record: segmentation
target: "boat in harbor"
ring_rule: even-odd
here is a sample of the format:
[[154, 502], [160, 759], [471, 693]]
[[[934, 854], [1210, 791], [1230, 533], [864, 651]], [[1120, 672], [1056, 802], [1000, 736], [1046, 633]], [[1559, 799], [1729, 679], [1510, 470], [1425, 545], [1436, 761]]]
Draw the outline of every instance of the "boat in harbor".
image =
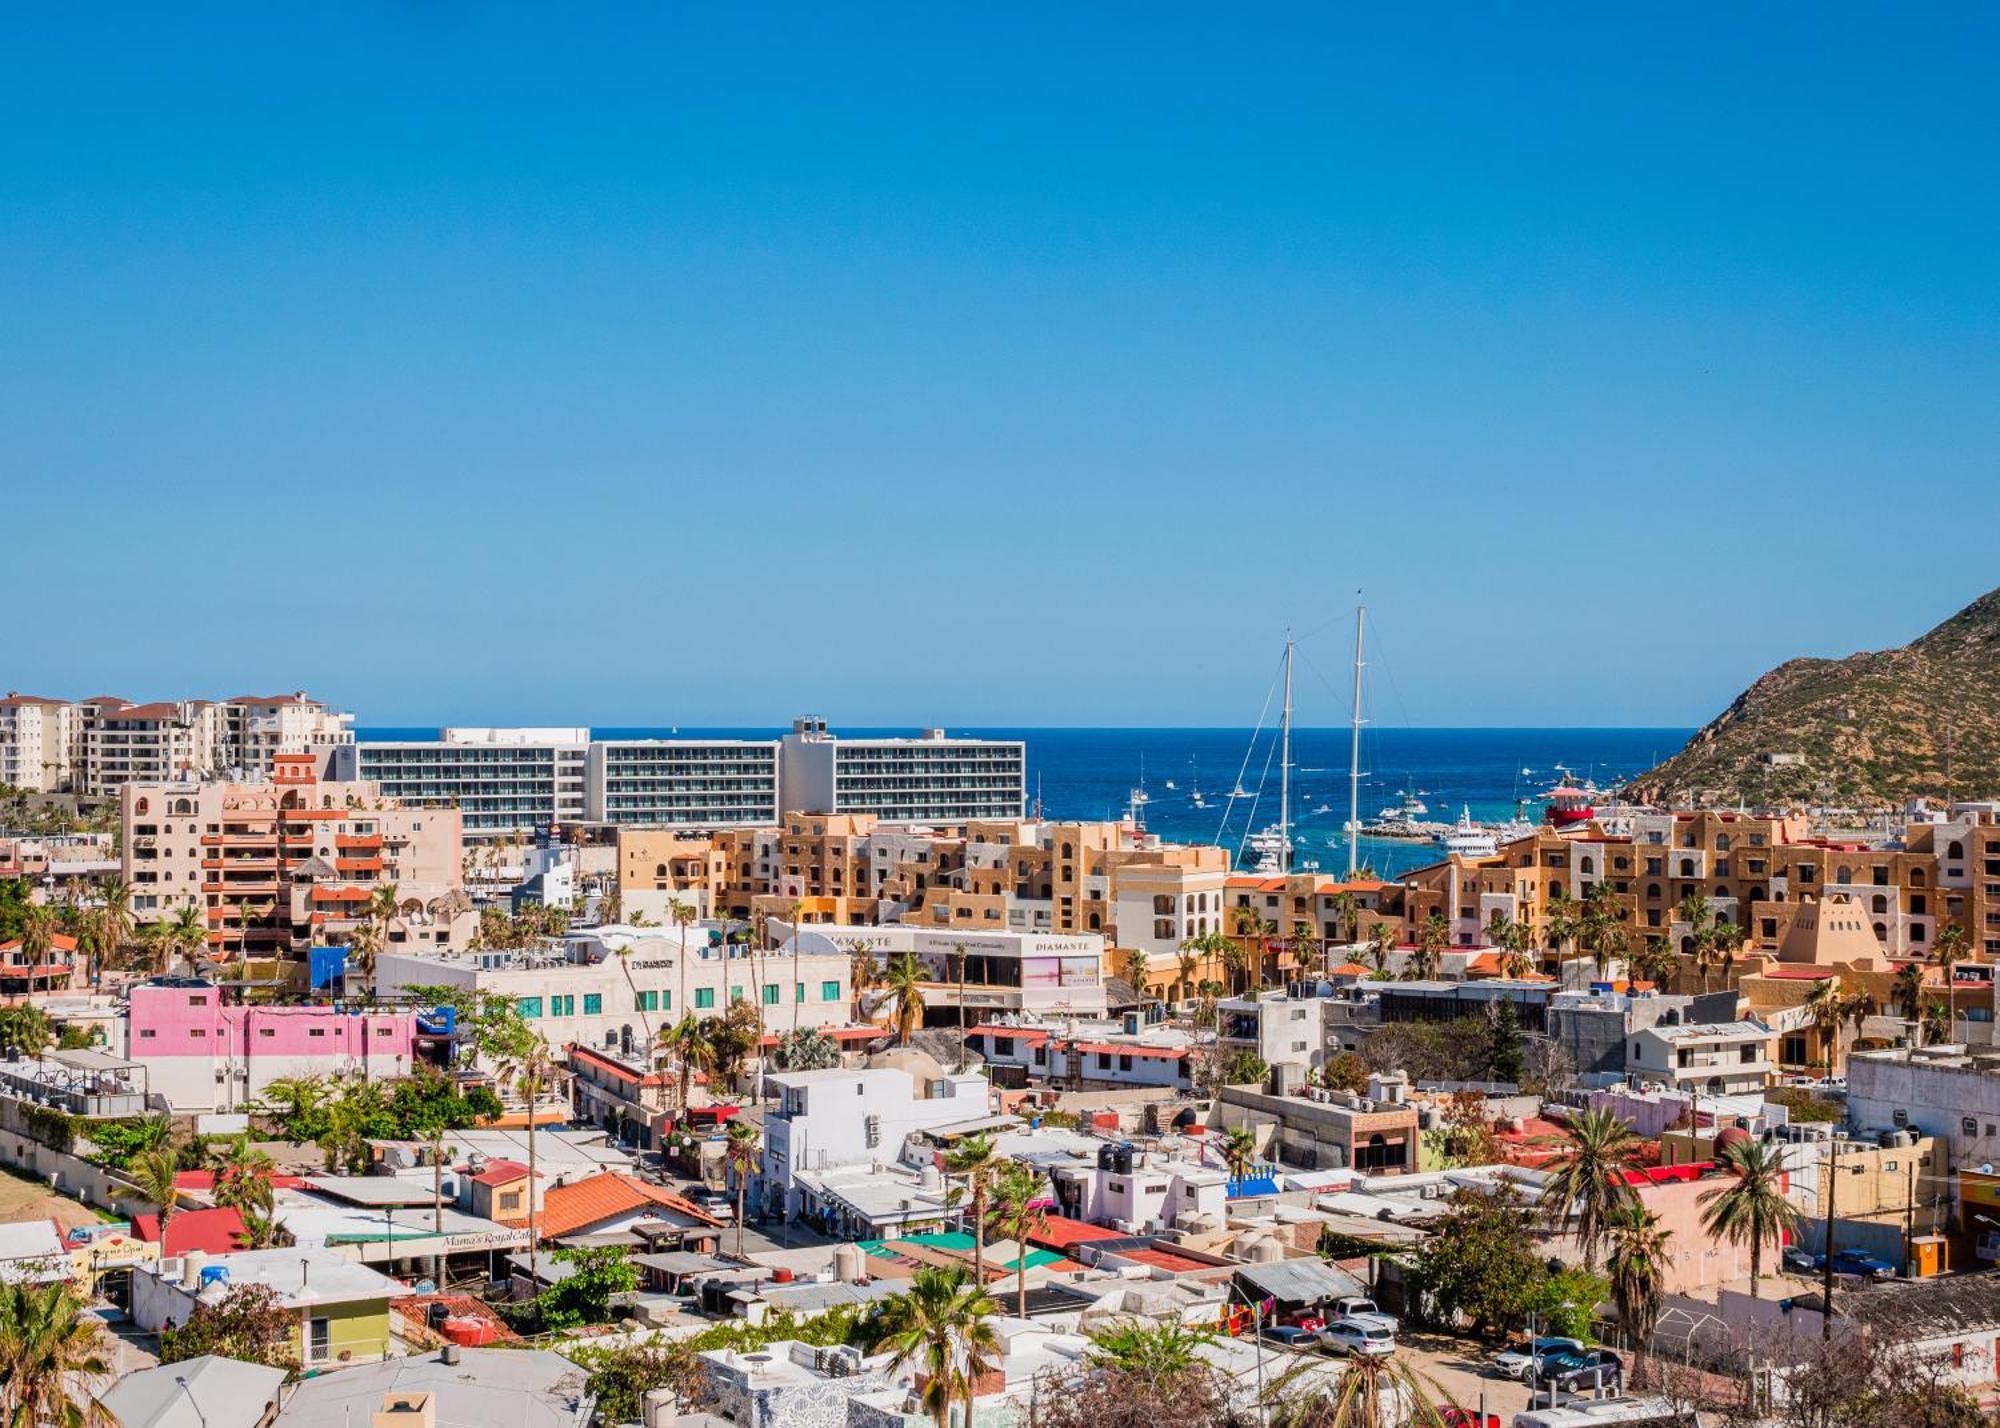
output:
[[1468, 805], [1462, 805], [1460, 818], [1456, 824], [1436, 836], [1435, 841], [1449, 853], [1466, 858], [1490, 857], [1497, 853], [1498, 842], [1494, 831], [1472, 822]]

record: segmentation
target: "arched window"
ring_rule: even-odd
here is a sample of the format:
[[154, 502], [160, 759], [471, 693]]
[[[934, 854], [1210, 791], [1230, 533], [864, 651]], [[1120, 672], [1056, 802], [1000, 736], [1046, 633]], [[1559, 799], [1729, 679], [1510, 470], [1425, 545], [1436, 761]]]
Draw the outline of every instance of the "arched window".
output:
[[1684, 858], [1680, 861], [1680, 877], [1690, 878], [1695, 876], [1695, 867], [1692, 859]]
[[1725, 852], [1729, 850], [1730, 846], [1730, 837], [1726, 833], [1717, 835], [1716, 844], [1716, 848], [1718, 852]]
[[1073, 858], [1073, 847], [1071, 843], [1066, 842], [1061, 845], [1060, 856], [1066, 860]]
[[1922, 887], [1926, 885], [1925, 871], [1919, 867], [1910, 870], [1910, 884], [1914, 887]]
[[193, 813], [193, 809], [191, 801], [187, 799], [178, 799], [172, 809], [173, 814], [186, 815]]
[[1963, 844], [1958, 841], [1952, 841], [1948, 846], [1946, 853], [1947, 859], [1958, 860], [1964, 857]]
[[1591, 874], [1595, 872], [1595, 866], [1594, 859], [1589, 856], [1585, 856], [1579, 861], [1580, 872], [1584, 874]]
[[1090, 930], [1099, 930], [1101, 927], [1101, 919], [1100, 914], [1094, 912], [1089, 915], [1088, 924]]
[[1694, 950], [1694, 939], [1690, 936], [1684, 936], [1681, 941], [1681, 951], [1683, 955], [1691, 955]]
[[1875, 894], [1872, 899], [1872, 912], [1882, 914], [1887, 912], [1887, 902], [1886, 897], [1880, 894]]
[[1646, 895], [1649, 900], [1658, 900], [1661, 896], [1661, 889], [1659, 884], [1650, 882], [1647, 886]]
[[655, 875], [656, 878], [665, 878], [669, 876], [667, 865], [663, 863], [656, 864]]
[[1841, 885], [1849, 885], [1852, 881], [1852, 870], [1848, 867], [1843, 865], [1838, 867], [1836, 871], [1836, 882]]
[[144, 798], [135, 799], [134, 810], [136, 815], [144, 816], [149, 812], [149, 801]]
[[1873, 930], [1876, 937], [1880, 940], [1886, 941], [1887, 935], [1886, 927], [1881, 923], [1878, 922], [1873, 925]]

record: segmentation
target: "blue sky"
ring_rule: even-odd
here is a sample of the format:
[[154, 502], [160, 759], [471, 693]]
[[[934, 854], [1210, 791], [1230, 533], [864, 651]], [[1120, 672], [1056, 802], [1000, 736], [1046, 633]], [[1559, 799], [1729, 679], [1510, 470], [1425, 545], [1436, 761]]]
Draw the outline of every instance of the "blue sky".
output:
[[[1997, 351], [1995, 13], [1988, 7], [1413, 7], [480, 6], [33, 7], [14, 13], [0, 59], [0, 509], [14, 619], [0, 645], [0, 686], [152, 697], [308, 686], [382, 724], [495, 721], [770, 725], [808, 708], [848, 724], [1239, 724], [1254, 719], [1287, 621], [1335, 687], [1358, 585], [1382, 631], [1382, 718], [1420, 724], [1695, 724], [1780, 658], [1901, 643], [1995, 583]], [[1338, 723], [1345, 696], [1302, 674], [1303, 717]]]

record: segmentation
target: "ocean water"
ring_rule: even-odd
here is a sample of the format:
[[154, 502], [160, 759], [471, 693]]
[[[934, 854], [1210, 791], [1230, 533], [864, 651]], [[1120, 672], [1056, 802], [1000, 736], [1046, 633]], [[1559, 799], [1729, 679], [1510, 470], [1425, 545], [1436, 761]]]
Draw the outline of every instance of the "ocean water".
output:
[[[1143, 778], [1147, 827], [1172, 841], [1218, 842], [1238, 851], [1247, 832], [1276, 823], [1278, 796], [1277, 734], [1271, 729], [967, 728], [952, 733], [1026, 741], [1029, 796], [1052, 818], [1099, 819], [1119, 816]], [[1531, 819], [1541, 812], [1538, 795], [1557, 779], [1557, 765], [1609, 787], [1677, 751], [1691, 729], [1471, 729], [1368, 727], [1363, 736], [1361, 819], [1371, 822], [1406, 789], [1420, 796], [1432, 821], [1451, 822], [1465, 806], [1476, 820], [1498, 822], [1513, 816], [1518, 804]], [[1293, 730], [1295, 862], [1314, 859], [1328, 872], [1344, 870], [1350, 731], [1344, 727]], [[1438, 860], [1433, 844], [1363, 838], [1359, 858], [1386, 876]], [[596, 738], [776, 737], [783, 729], [599, 728]], [[436, 738], [436, 729], [358, 729], [361, 740]], [[910, 735], [911, 728], [836, 730], [849, 736]], [[1231, 803], [1226, 796], [1239, 780], [1251, 796]], [[1207, 807], [1194, 806], [1197, 787]]]

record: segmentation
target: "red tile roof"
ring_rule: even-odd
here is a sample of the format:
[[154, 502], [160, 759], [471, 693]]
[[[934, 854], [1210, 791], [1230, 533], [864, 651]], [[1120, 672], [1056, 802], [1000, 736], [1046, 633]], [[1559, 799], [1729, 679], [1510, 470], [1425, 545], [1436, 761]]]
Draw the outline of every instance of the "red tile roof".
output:
[[1059, 1215], [1049, 1214], [1044, 1216], [1042, 1225], [1028, 1234], [1028, 1243], [1059, 1252], [1079, 1243], [1122, 1238], [1118, 1231]]
[[[162, 1252], [169, 1257], [180, 1256], [191, 1250], [212, 1254], [225, 1254], [248, 1247], [248, 1235], [239, 1211], [232, 1207], [210, 1209], [181, 1210], [169, 1217]], [[157, 1214], [142, 1214], [133, 1216], [134, 1233], [143, 1242], [160, 1242], [161, 1236]]]
[[1355, 962], [1347, 962], [1331, 969], [1328, 975], [1347, 976], [1372, 976], [1374, 969]]
[[550, 1239], [587, 1231], [593, 1225], [652, 1206], [666, 1208], [701, 1225], [716, 1227], [719, 1222], [684, 1197], [617, 1172], [596, 1175], [575, 1183], [548, 1190], [543, 1197], [542, 1234]]
[[1186, 1059], [1189, 1054], [1188, 1049], [1120, 1043], [1075, 1042], [1070, 1044], [1071, 1049], [1083, 1053], [1127, 1055], [1178, 1060]]
[[1212, 1265], [1159, 1247], [1115, 1251], [1120, 1258], [1162, 1269], [1175, 1274], [1216, 1268]]
[[468, 1177], [475, 1183], [491, 1186], [509, 1184], [528, 1176], [530, 1172], [525, 1164], [508, 1160], [491, 1161], [480, 1173]]
[[[193, 1192], [213, 1191], [217, 1175], [211, 1170], [180, 1170], [175, 1173], [176, 1189]], [[295, 1189], [305, 1187], [307, 1182], [304, 1177], [284, 1174], [273, 1174], [270, 1178], [273, 1189]]]

